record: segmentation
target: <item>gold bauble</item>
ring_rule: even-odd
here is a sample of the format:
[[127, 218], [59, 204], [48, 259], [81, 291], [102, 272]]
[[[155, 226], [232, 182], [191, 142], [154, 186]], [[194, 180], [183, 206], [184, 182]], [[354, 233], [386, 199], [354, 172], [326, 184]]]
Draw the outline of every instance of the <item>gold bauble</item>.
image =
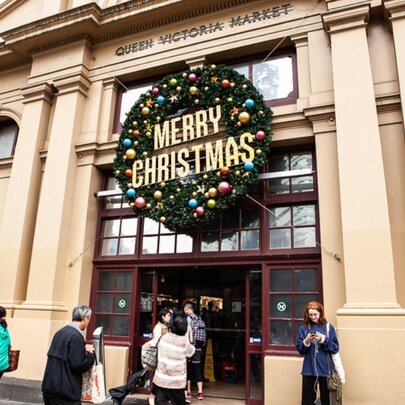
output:
[[132, 183], [127, 183], [127, 187], [130, 188], [132, 188]]
[[170, 199], [174, 199], [175, 198], [174, 195], [170, 195], [169, 197]]
[[189, 89], [189, 93], [192, 95], [194, 95], [198, 93], [198, 88], [195, 86], [191, 86]]
[[161, 217], [160, 218], [160, 222], [162, 223], [166, 222], [166, 218], [163, 216]]
[[144, 125], [147, 125], [148, 123], [147, 119], [146, 121], [145, 119], [143, 122]]
[[179, 92], [181, 92], [182, 89], [179, 85], [177, 88], [176, 86], [176, 91]]
[[231, 82], [230, 85], [231, 88], [234, 88], [235, 87], [235, 83]]
[[126, 152], [126, 157], [131, 160], [135, 158], [136, 156], [136, 151], [133, 149], [128, 149]]
[[233, 189], [232, 192], [232, 194], [236, 194], [237, 192], [237, 190]]
[[194, 102], [194, 104], [198, 105], [199, 103], [199, 99], [195, 99]]
[[127, 112], [126, 110], [125, 115], [128, 116], [129, 114], [128, 110]]
[[244, 124], [248, 123], [249, 122], [251, 118], [249, 113], [247, 112], [241, 112], [238, 117], [240, 122]]
[[152, 207], [153, 206], [149, 203], [147, 203], [146, 206], [147, 209], [151, 209]]
[[140, 103], [139, 108], [143, 109], [141, 108], [144, 108], [144, 104], [141, 104]]
[[213, 187], [209, 189], [208, 192], [209, 196], [212, 197], [213, 197], [217, 196], [217, 192], [218, 192], [216, 188]]
[[167, 88], [167, 84], [163, 84], [162, 88], [163, 87], [165, 90]]
[[196, 218], [197, 218], [197, 213], [193, 213], [193, 217]]
[[235, 174], [236, 176], [240, 176], [240, 171], [238, 170], [234, 172], [236, 173]]
[[115, 173], [117, 175], [119, 175], [120, 174], [120, 170], [116, 170]]
[[256, 151], [256, 155], [261, 155], [262, 154], [262, 150], [261, 149], [257, 149]]
[[194, 197], [197, 196], [197, 192], [192, 192], [192, 196]]
[[212, 64], [211, 67], [212, 70], [215, 70], [216, 69], [216, 65], [214, 64]]
[[230, 103], [234, 102], [232, 101], [234, 100], [230, 97], [226, 100]]
[[182, 73], [182, 77], [185, 78], [187, 77], [187, 75], [184, 71], [184, 73]]
[[203, 88], [205, 89], [203, 90], [208, 91], [209, 89], [209, 87], [207, 86]]
[[264, 113], [261, 109], [259, 112], [259, 115], [263, 115]]
[[122, 159], [125, 161], [127, 160], [127, 157], [124, 155]]
[[220, 177], [221, 175], [220, 171], [219, 170], [216, 174], [217, 177]]
[[134, 202], [132, 202], [129, 204], [132, 209], [135, 205]]
[[248, 88], [247, 87], [247, 85], [245, 84], [241, 87], [244, 89]]
[[242, 124], [239, 120], [237, 123], [237, 127], [238, 125], [239, 127], [243, 125]]
[[151, 114], [149, 113], [151, 112], [149, 107], [146, 107], [142, 108], [142, 114], [147, 115]]
[[128, 132], [130, 134], [132, 134], [133, 130], [131, 129], [129, 129]]
[[180, 188], [177, 188], [176, 191], [178, 193], [181, 191]]
[[166, 184], [165, 182], [161, 182], [160, 185], [161, 188], [163, 188], [167, 185]]
[[160, 116], [157, 116], [156, 119], [157, 122], [160, 122], [161, 118]]
[[218, 105], [220, 102], [220, 98], [215, 98], [215, 101]]
[[133, 121], [132, 124], [133, 127], [136, 127], [138, 125], [137, 121]]
[[151, 137], [152, 135], [153, 134], [149, 131], [147, 131], [146, 134], [147, 137]]
[[204, 197], [207, 199], [211, 198], [210, 197], [209, 193], [207, 191], [205, 194], [204, 192]]
[[157, 103], [155, 103], [154, 106], [155, 108], [159, 108], [160, 105]]
[[144, 154], [142, 155], [146, 157], [148, 154], [147, 150], [146, 152], [145, 150], [142, 154]]
[[134, 146], [137, 146], [139, 144], [138, 141], [134, 141]]
[[158, 190], [154, 192], [153, 196], [156, 200], [160, 200], [162, 198], [163, 194], [161, 191]]
[[204, 180], [207, 180], [208, 179], [208, 175], [206, 174], [204, 174], [203, 177]]

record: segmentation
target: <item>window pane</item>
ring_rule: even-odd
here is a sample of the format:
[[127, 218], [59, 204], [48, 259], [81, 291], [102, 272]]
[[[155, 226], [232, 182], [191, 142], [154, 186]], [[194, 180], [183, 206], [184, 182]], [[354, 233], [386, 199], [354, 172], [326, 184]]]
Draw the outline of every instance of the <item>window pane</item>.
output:
[[270, 317], [275, 318], [291, 318], [293, 314], [292, 309], [292, 295], [282, 294], [270, 295]]
[[117, 275], [117, 283], [116, 290], [119, 291], [131, 291], [132, 289], [132, 280], [133, 280], [131, 272], [118, 272]]
[[120, 239], [119, 250], [119, 255], [134, 254], [135, 252], [135, 245], [136, 239], [135, 237], [133, 238], [124, 238]]
[[144, 232], [143, 230], [144, 235], [158, 234], [159, 228], [159, 223], [149, 218], [144, 218]]
[[95, 328], [100, 327], [100, 326], [103, 327], [103, 331], [105, 335], [111, 335], [111, 320], [112, 316], [110, 315], [96, 315], [95, 320]]
[[114, 220], [105, 220], [104, 223], [104, 231], [103, 235], [104, 237], [119, 236], [120, 219], [116, 219]]
[[99, 273], [99, 277], [98, 290], [101, 291], [110, 291], [114, 290], [114, 273], [112, 272], [101, 272]]
[[227, 215], [222, 216], [222, 228], [225, 229], [235, 229], [239, 228], [239, 210], [231, 209], [227, 214]]
[[291, 157], [291, 170], [293, 170], [312, 169], [312, 153], [303, 153], [299, 154], [292, 154]]
[[253, 230], [251, 231], [242, 231], [241, 234], [241, 250], [255, 250], [259, 249], [259, 230]]
[[159, 250], [159, 253], [174, 253], [175, 251], [175, 235], [173, 234], [174, 235], [160, 236]]
[[313, 177], [311, 176], [302, 176], [300, 177], [292, 178], [292, 184], [291, 191], [292, 193], [305, 192], [313, 191], [314, 190], [313, 185]]
[[0, 128], [0, 158], [8, 157], [12, 155], [13, 152], [14, 142], [18, 130], [18, 126], [14, 122], [8, 121], [5, 123], [1, 123]]
[[112, 307], [113, 299], [113, 294], [97, 294], [96, 312], [113, 312], [113, 305]]
[[243, 75], [247, 78], [249, 79], [249, 67], [246, 65], [242, 65], [238, 66], [233, 66], [233, 69], [237, 71], [239, 73]]
[[119, 196], [115, 196], [107, 197], [105, 199], [106, 209], [114, 209], [121, 208], [123, 200], [122, 196], [118, 195]]
[[299, 228], [294, 229], [294, 247], [298, 248], [307, 247], [314, 247], [316, 246], [315, 237], [315, 228], [311, 227], [309, 228]]
[[143, 237], [143, 244], [142, 253], [145, 254], [156, 254], [157, 252], [158, 237], [156, 236], [152, 237]]
[[292, 333], [292, 321], [278, 320], [272, 320], [270, 324], [270, 343], [274, 345], [290, 345], [294, 344]]
[[295, 269], [294, 272], [295, 281], [294, 283], [295, 287], [295, 291], [300, 292], [315, 292], [318, 290], [317, 277], [317, 269]]
[[270, 230], [270, 248], [273, 249], [291, 248], [291, 233], [290, 229], [273, 229], [275, 230]]
[[222, 234], [221, 249], [223, 251], [233, 251], [238, 250], [238, 233], [236, 232], [223, 232]]
[[300, 225], [314, 225], [315, 223], [315, 206], [313, 205], [304, 205], [300, 206], [294, 206], [293, 209], [293, 223], [295, 226]]
[[315, 294], [305, 295], [300, 294], [295, 296], [295, 305], [296, 317], [299, 318], [303, 318], [304, 316], [304, 309], [307, 303], [311, 301], [319, 301], [319, 295]]
[[172, 232], [174, 231], [169, 230], [167, 227], [162, 224], [160, 224], [160, 234], [174, 233]]
[[250, 376], [250, 398], [260, 400], [262, 397], [262, 354], [249, 354], [250, 368], [250, 372], [249, 370]]
[[116, 294], [114, 302], [114, 312], [117, 313], [130, 313], [131, 305], [131, 294]]
[[121, 236], [129, 236], [136, 235], [137, 231], [137, 218], [127, 218], [122, 220], [121, 231]]
[[290, 192], [290, 179], [288, 178], [278, 178], [274, 179], [270, 179], [268, 185], [269, 183], [269, 193], [272, 194], [285, 194]]
[[262, 272], [259, 270], [251, 270], [250, 273], [250, 323], [249, 321], [250, 329], [250, 343], [261, 343], [262, 333]]
[[276, 59], [265, 62], [261, 62], [253, 65], [253, 83], [259, 90], [262, 93], [265, 100], [271, 100], [288, 97], [293, 90], [293, 82], [292, 59], [288, 56], [283, 58]]
[[101, 255], [105, 256], [108, 255], [117, 255], [118, 239], [114, 238], [115, 239], [105, 239], [103, 240], [102, 249]]
[[113, 323], [113, 328], [112, 335], [117, 336], [127, 336], [129, 335], [129, 331], [130, 317], [128, 316], [114, 316]]
[[275, 156], [270, 158], [269, 165], [269, 172], [274, 172], [287, 171], [290, 169], [289, 166], [289, 156], [290, 155], [286, 154], [285, 155], [281, 155]]
[[178, 236], [177, 234], [177, 248], [176, 246], [177, 253], [188, 253], [192, 252], [193, 248], [193, 239], [191, 236], [183, 234], [179, 234]]
[[284, 269], [286, 270], [272, 270], [270, 276], [270, 291], [273, 292], [288, 292], [292, 291], [292, 275], [290, 270], [288, 269]]
[[149, 90], [152, 84], [152, 83], [142, 85], [131, 88], [127, 91], [122, 94], [121, 104], [120, 117], [120, 122], [123, 123], [127, 117], [125, 112], [129, 112], [134, 104], [140, 97], [141, 95]]
[[218, 233], [213, 233], [209, 232], [211, 233], [203, 233], [203, 238], [201, 246], [201, 251], [205, 252], [214, 251], [218, 251], [219, 245], [219, 237]]
[[241, 227], [244, 228], [259, 228], [259, 209], [254, 208], [250, 208], [248, 209], [243, 209], [242, 212], [242, 223]]
[[274, 207], [276, 208], [271, 208], [270, 217], [270, 225], [272, 228], [275, 227], [282, 227], [291, 225], [291, 208], [289, 207]]

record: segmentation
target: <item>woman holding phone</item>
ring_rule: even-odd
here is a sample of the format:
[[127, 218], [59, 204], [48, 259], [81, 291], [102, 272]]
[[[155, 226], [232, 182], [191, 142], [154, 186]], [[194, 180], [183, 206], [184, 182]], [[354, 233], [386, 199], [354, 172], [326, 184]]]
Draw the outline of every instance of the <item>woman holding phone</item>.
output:
[[316, 402], [317, 387], [319, 383], [321, 402], [322, 405], [330, 405], [329, 392], [327, 385], [326, 377], [331, 374], [334, 367], [332, 361], [328, 360], [328, 353], [333, 354], [339, 352], [339, 344], [334, 326], [329, 323], [329, 337], [327, 331], [327, 320], [325, 319], [323, 305], [316, 301], [311, 301], [305, 306], [304, 315], [304, 323], [299, 329], [296, 346], [299, 353], [304, 356], [302, 372], [302, 405], [312, 405]]

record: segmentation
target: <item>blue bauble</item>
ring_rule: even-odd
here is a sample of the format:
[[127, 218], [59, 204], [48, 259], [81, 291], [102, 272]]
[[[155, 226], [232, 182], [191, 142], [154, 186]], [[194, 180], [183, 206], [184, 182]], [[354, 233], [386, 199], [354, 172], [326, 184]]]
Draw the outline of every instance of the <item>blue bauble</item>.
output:
[[250, 171], [254, 169], [254, 163], [252, 162], [247, 162], [244, 164], [244, 168], [246, 171]]
[[127, 138], [128, 139], [124, 139], [123, 144], [124, 146], [128, 148], [129, 147], [132, 145], [132, 141], [131, 140]]
[[251, 99], [247, 99], [245, 102], [245, 107], [250, 108], [254, 107], [255, 104], [253, 100]]
[[131, 188], [130, 187], [127, 191], [127, 196], [129, 197], [133, 197], [137, 194], [136, 193], [135, 189]]
[[157, 101], [159, 104], [163, 104], [165, 101], [165, 97], [161, 96], [160, 95], [157, 99]]
[[188, 202], [189, 207], [192, 208], [196, 208], [198, 204], [197, 200], [195, 199], [190, 199]]

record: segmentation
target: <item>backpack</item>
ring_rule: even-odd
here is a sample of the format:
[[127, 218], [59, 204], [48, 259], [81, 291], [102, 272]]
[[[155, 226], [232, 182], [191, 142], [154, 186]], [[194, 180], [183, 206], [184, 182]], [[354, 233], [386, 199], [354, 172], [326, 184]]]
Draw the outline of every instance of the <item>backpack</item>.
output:
[[192, 329], [193, 337], [193, 345], [198, 348], [201, 347], [205, 346], [207, 338], [206, 326], [203, 320], [198, 316], [190, 316], [190, 325]]

